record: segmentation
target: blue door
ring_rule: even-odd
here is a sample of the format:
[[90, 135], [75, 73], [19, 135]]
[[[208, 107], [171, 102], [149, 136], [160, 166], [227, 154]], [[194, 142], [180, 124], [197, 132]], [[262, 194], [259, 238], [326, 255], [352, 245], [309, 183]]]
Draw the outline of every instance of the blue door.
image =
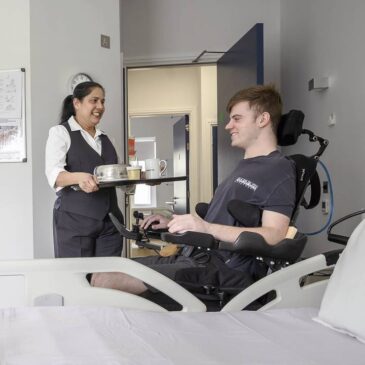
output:
[[238, 91], [247, 87], [258, 84], [263, 84], [264, 80], [263, 69], [263, 23], [258, 23], [252, 28], [231, 48], [218, 60], [217, 67], [218, 112], [218, 129], [216, 146], [214, 147], [217, 151], [217, 159], [213, 163], [214, 183], [218, 184], [228, 176], [233, 170], [242, 156], [242, 150], [231, 147], [231, 140], [229, 134], [224, 128], [228, 120], [228, 114], [226, 111], [226, 106], [230, 98]]

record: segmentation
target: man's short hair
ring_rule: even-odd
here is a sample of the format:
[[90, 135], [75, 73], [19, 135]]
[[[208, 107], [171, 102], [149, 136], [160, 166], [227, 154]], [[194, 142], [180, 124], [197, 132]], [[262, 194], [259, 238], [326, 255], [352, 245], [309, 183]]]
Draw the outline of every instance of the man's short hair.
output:
[[281, 117], [282, 111], [282, 102], [281, 97], [279, 93], [276, 89], [274, 85], [271, 84], [267, 85], [260, 85], [254, 86], [238, 91], [229, 101], [227, 105], [227, 112], [230, 113], [233, 107], [238, 103], [248, 101], [250, 108], [255, 110], [259, 114], [265, 112], [269, 113], [272, 123], [272, 130], [276, 133], [279, 122]]

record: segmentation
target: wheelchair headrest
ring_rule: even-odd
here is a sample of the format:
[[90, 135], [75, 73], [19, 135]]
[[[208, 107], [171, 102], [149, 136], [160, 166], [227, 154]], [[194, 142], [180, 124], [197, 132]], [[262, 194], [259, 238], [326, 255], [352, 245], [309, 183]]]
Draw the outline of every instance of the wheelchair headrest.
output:
[[286, 114], [283, 114], [280, 120], [278, 127], [277, 133], [278, 145], [283, 146], [287, 146], [295, 144], [298, 138], [302, 133], [302, 129], [304, 117], [304, 112], [297, 110], [292, 110]]

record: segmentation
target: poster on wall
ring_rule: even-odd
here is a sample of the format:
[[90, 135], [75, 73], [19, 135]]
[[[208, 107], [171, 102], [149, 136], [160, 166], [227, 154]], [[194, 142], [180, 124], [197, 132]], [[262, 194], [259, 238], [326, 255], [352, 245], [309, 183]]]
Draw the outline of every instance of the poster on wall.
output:
[[26, 162], [26, 144], [25, 121], [25, 69], [16, 69], [14, 70], [0, 70], [0, 162]]

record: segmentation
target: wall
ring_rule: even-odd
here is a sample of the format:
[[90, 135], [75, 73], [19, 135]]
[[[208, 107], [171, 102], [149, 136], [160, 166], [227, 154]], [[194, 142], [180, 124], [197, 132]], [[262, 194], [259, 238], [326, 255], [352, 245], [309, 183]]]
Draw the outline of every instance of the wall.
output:
[[[49, 128], [53, 125], [57, 124], [62, 101], [65, 96], [70, 93], [69, 86], [70, 77], [77, 72], [85, 72], [105, 87], [106, 93], [106, 110], [100, 127], [113, 137], [117, 151], [122, 155], [122, 142], [123, 138], [121, 80], [119, 4], [118, 0], [103, 2], [96, 0], [67, 0], [60, 2], [51, 2], [43, 0], [31, 0], [31, 53], [32, 75], [32, 127], [35, 132], [33, 136], [34, 147], [32, 153], [34, 162], [33, 169], [33, 189], [34, 203], [33, 207], [34, 221], [34, 251], [35, 257], [47, 257], [53, 255], [52, 232], [52, 207], [56, 196], [47, 184], [44, 174], [44, 150]], [[111, 36], [111, 49], [100, 48], [100, 34], [105, 34]]]
[[[30, 88], [26, 87], [26, 94], [27, 141], [28, 159], [27, 163], [0, 163], [0, 200], [1, 204], [0, 213], [0, 228], [1, 232], [0, 259], [32, 258], [33, 254], [32, 238], [33, 234], [32, 193], [32, 158], [31, 153], [32, 143], [31, 139], [32, 129]], [[0, 5], [0, 42], [1, 46], [0, 69], [11, 69], [24, 67], [26, 71], [26, 85], [30, 86], [30, 60], [29, 51], [30, 47], [29, 32], [29, 0], [1, 0]]]
[[[102, 4], [96, 0], [67, 0], [60, 2], [50, 2], [46, 0], [10, 0], [0, 2], [0, 38], [2, 46], [1, 68], [25, 67], [27, 71], [27, 138], [28, 162], [24, 164], [1, 164], [0, 199], [1, 203], [0, 218], [2, 235], [1, 258], [12, 258], [49, 257], [53, 256], [52, 222], [52, 210], [55, 194], [48, 185], [44, 173], [44, 150], [49, 128], [57, 123], [63, 98], [70, 93], [68, 84], [72, 75], [81, 71], [86, 72], [106, 87], [107, 109], [102, 122], [102, 128], [113, 137], [118, 151], [122, 151], [123, 132], [122, 121], [122, 113], [119, 0], [111, 0]], [[108, 34], [111, 38], [111, 49], [100, 48], [100, 34]]]
[[[264, 23], [264, 47], [265, 81], [280, 83], [280, 0], [183, 0], [121, 0], [122, 16], [122, 48], [126, 65], [157, 64], [182, 62], [189, 63], [199, 55], [203, 50], [216, 51], [226, 51], [234, 44], [254, 25], [260, 22]], [[217, 59], [218, 55], [211, 55], [203, 59]]]
[[[335, 206], [334, 219], [339, 218], [348, 213], [365, 207], [365, 171], [363, 167], [365, 125], [363, 121], [363, 106], [365, 98], [365, 85], [363, 36], [365, 29], [363, 18], [365, 11], [365, 2], [358, 0], [352, 0], [346, 3], [340, 0], [305, 1], [297, 0], [282, 0], [281, 10], [282, 48], [282, 89], [286, 110], [294, 108], [302, 109], [306, 115], [305, 127], [322, 136], [329, 139], [330, 143], [322, 159], [330, 172], [333, 183], [335, 198]], [[299, 222], [304, 231], [314, 231], [323, 226], [327, 218], [318, 208], [315, 212], [302, 212]], [[309, 255], [329, 249], [337, 248], [336, 244], [328, 243], [325, 232], [311, 238], [305, 253]], [[317, 76], [329, 76], [331, 85], [327, 92], [307, 91], [308, 80]], [[336, 232], [341, 234], [350, 232], [359, 219], [355, 219], [348, 226], [344, 225], [346, 231], [342, 232], [340, 227]], [[297, 151], [310, 152], [307, 140], [298, 144]], [[338, 123], [330, 128], [327, 123], [331, 113], [335, 114]]]

